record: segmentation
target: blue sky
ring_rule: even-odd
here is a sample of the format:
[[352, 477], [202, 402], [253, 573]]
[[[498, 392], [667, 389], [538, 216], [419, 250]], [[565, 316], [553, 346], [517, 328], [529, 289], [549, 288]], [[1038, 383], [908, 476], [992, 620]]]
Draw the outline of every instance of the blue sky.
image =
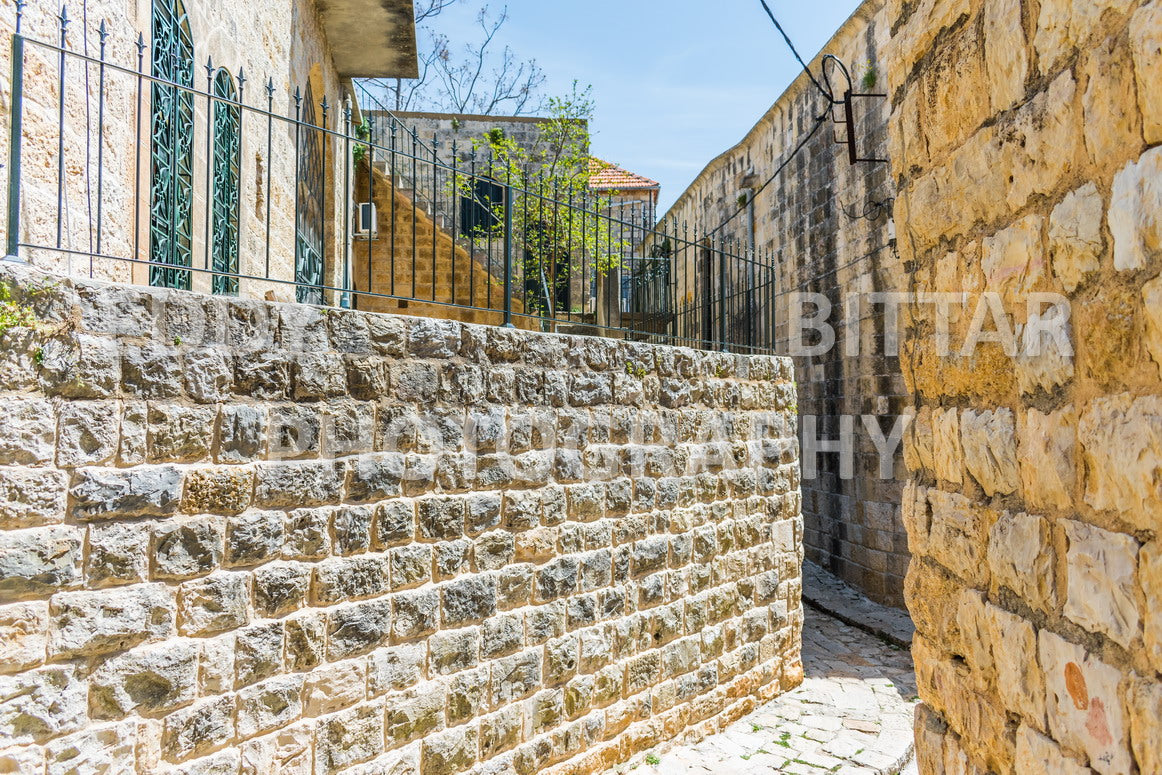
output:
[[[510, 17], [502, 35], [518, 56], [536, 58], [548, 77], [546, 90], [550, 95], [568, 92], [573, 79], [593, 85], [597, 106], [592, 153], [662, 183], [661, 213], [677, 198], [708, 161], [740, 140], [798, 73], [800, 69], [757, 0], [507, 0], [489, 0], [495, 10], [507, 4]], [[806, 60], [812, 58], [859, 4], [858, 0], [767, 0]], [[472, 28], [477, 0], [464, 0], [434, 21], [454, 43]]]

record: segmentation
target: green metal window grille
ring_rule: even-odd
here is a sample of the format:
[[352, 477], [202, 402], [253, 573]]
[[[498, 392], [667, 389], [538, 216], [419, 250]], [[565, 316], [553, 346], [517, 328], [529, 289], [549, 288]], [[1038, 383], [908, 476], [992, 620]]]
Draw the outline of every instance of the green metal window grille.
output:
[[239, 222], [240, 200], [239, 181], [240, 159], [240, 111], [233, 77], [225, 70], [219, 70], [214, 80], [213, 142], [212, 213], [212, 268], [215, 273], [212, 278], [212, 293], [224, 295], [237, 295], [239, 290], [239, 278], [226, 275], [239, 272]]
[[308, 82], [302, 123], [298, 128], [298, 163], [297, 186], [295, 280], [297, 284], [296, 297], [300, 303], [323, 304], [325, 300], [322, 287], [324, 280], [322, 201], [324, 178], [322, 163], [322, 132], [310, 128], [316, 125], [316, 114], [312, 89]]
[[[192, 93], [177, 86], [192, 87], [194, 78], [193, 45], [188, 18], [181, 0], [154, 0], [152, 16], [152, 75], [162, 82], [154, 81], [151, 90], [150, 258], [153, 263], [187, 267], [192, 265], [193, 242], [192, 237], [194, 111]], [[190, 289], [190, 271], [150, 265], [150, 283], [156, 286]]]

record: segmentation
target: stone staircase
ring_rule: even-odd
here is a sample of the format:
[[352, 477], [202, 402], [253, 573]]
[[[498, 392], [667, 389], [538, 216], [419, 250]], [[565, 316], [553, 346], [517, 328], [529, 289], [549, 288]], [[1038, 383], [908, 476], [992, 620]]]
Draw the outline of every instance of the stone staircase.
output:
[[[465, 322], [496, 325], [503, 322], [504, 285], [500, 255], [495, 255], [491, 270], [480, 255], [473, 255], [445, 228], [446, 214], [417, 204], [414, 191], [397, 186], [379, 165], [371, 168], [361, 164], [355, 179], [355, 192], [373, 191], [378, 219], [378, 236], [370, 242], [356, 239], [352, 249], [352, 278], [355, 308], [368, 311], [458, 320]], [[536, 320], [517, 317], [512, 321], [520, 328], [534, 330], [540, 327]], [[524, 311], [521, 300], [514, 295], [511, 308], [516, 315]]]

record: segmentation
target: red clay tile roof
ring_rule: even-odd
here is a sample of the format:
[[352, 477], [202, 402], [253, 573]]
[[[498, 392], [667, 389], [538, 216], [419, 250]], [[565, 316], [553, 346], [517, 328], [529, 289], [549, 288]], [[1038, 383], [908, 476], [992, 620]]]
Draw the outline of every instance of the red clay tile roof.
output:
[[594, 157], [589, 157], [589, 189], [600, 191], [621, 191], [651, 189], [660, 188], [660, 184], [648, 178], [630, 172], [616, 165]]

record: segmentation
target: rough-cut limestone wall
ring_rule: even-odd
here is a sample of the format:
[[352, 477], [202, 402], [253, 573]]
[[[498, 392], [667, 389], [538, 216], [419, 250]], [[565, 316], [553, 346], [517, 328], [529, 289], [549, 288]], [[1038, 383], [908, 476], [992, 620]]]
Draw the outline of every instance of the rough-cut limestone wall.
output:
[[[755, 242], [759, 249], [776, 253], [779, 270], [775, 299], [760, 298], [760, 317], [775, 314], [777, 353], [789, 353], [787, 319], [793, 291], [824, 294], [834, 305], [830, 320], [837, 333], [837, 345], [821, 355], [795, 358], [800, 414], [818, 416], [817, 437], [832, 439], [840, 437], [840, 414], [856, 419], [854, 478], [841, 478], [839, 454], [819, 453], [817, 478], [803, 480], [806, 556], [885, 604], [902, 607], [904, 583], [909, 557], [900, 506], [905, 468], [898, 448], [894, 457], [894, 474], [881, 479], [877, 452], [860, 419], [864, 414], [880, 417], [886, 433], [906, 406], [906, 394], [898, 360], [883, 343], [885, 307], [862, 303], [858, 322], [851, 320], [843, 299], [849, 295], [905, 291], [907, 278], [896, 253], [890, 203], [895, 191], [888, 164], [849, 164], [846, 147], [832, 142], [844, 129], [828, 122], [754, 201]], [[706, 232], [738, 211], [740, 192], [760, 186], [806, 136], [826, 105], [805, 76], [799, 77], [739, 144], [712, 161], [663, 219]], [[856, 91], [885, 92], [882, 51], [890, 32], [881, 0], [866, 0], [834, 36], [811, 66], [819, 74], [822, 54], [835, 54], [852, 70]], [[884, 99], [857, 99], [855, 107], [861, 156], [887, 158], [889, 104]], [[723, 234], [746, 245], [750, 236], [747, 211], [733, 219]], [[687, 266], [676, 282], [694, 304], [693, 266]], [[849, 355], [846, 342], [858, 337], [859, 355]], [[875, 84], [861, 82], [870, 69], [876, 73]], [[837, 71], [830, 70], [837, 88], [842, 88]]]
[[[207, 57], [234, 76], [245, 71], [244, 103], [265, 111], [269, 78], [275, 88], [273, 110], [279, 116], [294, 117], [293, 92], [311, 83], [316, 101], [340, 107], [344, 100], [315, 0], [279, 0], [262, 4], [260, 12], [247, 3], [189, 0], [186, 4], [194, 46], [194, 86], [205, 91]], [[105, 77], [106, 96], [102, 164], [102, 254], [149, 261], [150, 84], [144, 81], [139, 114], [136, 77], [108, 68]], [[267, 122], [260, 114], [244, 113], [240, 170], [240, 259], [242, 273], [264, 277], [268, 176], [271, 238], [270, 277], [294, 281], [296, 145], [293, 125], [275, 120], [272, 129], [272, 151], [267, 152]], [[58, 62], [54, 52], [26, 43], [22, 192], [22, 241], [55, 247], [57, 222]], [[86, 253], [96, 250], [99, 84], [98, 67], [91, 66], [87, 74], [76, 57], [66, 61], [63, 223], [62, 247]], [[150, 0], [27, 0], [21, 30], [29, 39], [58, 43], [60, 7], [68, 6], [67, 49], [97, 56], [99, 24], [107, 23], [106, 61], [136, 72], [138, 32], [146, 43], [144, 70], [149, 74], [152, 8]], [[204, 99], [195, 98], [194, 145], [193, 265], [205, 266], [206, 164], [206, 108]], [[334, 193], [343, 190], [343, 149], [334, 141], [327, 149], [329, 239], [326, 245], [328, 282], [337, 287], [342, 260], [342, 199]], [[4, 2], [0, 10], [0, 111], [5, 117], [0, 146], [5, 167], [0, 176], [7, 185], [8, 123], [12, 102], [11, 49], [16, 16], [14, 3]], [[89, 257], [30, 250], [24, 256], [48, 270], [90, 275]], [[148, 283], [147, 269], [120, 261], [97, 259], [91, 263], [94, 277]], [[241, 295], [260, 298], [270, 291], [278, 300], [293, 300], [295, 286], [241, 280]], [[209, 274], [194, 274], [194, 289], [209, 291]], [[332, 107], [327, 124], [335, 129], [337, 110]], [[6, 235], [7, 224], [0, 218], [0, 239]]]
[[[937, 357], [933, 306], [915, 309], [904, 372], [920, 409], [906, 453], [913, 474], [904, 499], [913, 559], [908, 578], [908, 603], [918, 629], [913, 645], [922, 705], [916, 719], [921, 772], [1086, 773], [1162, 773], [1162, 322], [1162, 70], [1162, 2], [1131, 0], [891, 1], [888, 80], [893, 91], [892, 159], [900, 190], [896, 211], [902, 257], [912, 266], [917, 291], [996, 291], [1021, 324], [1027, 291], [1059, 292], [1070, 299], [1073, 357], [1008, 358], [993, 343], [980, 346], [972, 357]], [[952, 342], [963, 341], [966, 319], [953, 320]]]
[[619, 342], [68, 280], [7, 268], [3, 278], [42, 321], [40, 334], [12, 328], [0, 340], [0, 771], [21, 773], [162, 772], [210, 774], [599, 772], [666, 738], [709, 732], [799, 681], [801, 526], [790, 362]]

